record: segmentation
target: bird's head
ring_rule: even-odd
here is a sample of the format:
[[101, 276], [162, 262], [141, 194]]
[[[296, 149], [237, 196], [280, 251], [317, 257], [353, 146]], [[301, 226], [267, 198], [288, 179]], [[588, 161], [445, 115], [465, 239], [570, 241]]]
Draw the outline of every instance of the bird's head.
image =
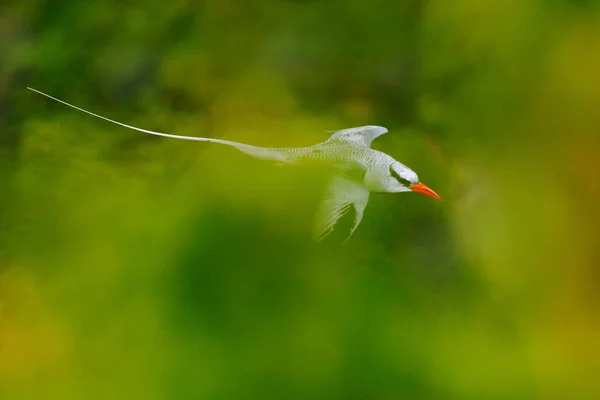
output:
[[435, 192], [424, 184], [420, 182], [416, 173], [401, 163], [395, 161], [389, 165], [389, 181], [388, 185], [391, 192], [405, 192], [410, 191], [420, 193], [438, 200], [442, 200], [442, 198]]

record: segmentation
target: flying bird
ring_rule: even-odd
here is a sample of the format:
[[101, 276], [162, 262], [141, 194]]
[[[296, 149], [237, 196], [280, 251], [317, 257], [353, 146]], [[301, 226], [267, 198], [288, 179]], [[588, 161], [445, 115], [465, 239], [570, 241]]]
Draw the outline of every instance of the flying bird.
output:
[[336, 131], [326, 141], [307, 147], [283, 148], [271, 148], [212, 138], [181, 136], [151, 131], [128, 125], [91, 112], [63, 101], [33, 88], [28, 89], [83, 112], [121, 126], [145, 133], [178, 139], [211, 142], [231, 146], [244, 153], [259, 159], [273, 161], [280, 165], [299, 163], [303, 161], [322, 163], [333, 167], [335, 172], [318, 212], [315, 234], [317, 240], [321, 240], [331, 233], [338, 222], [342, 217], [353, 210], [355, 215], [350, 232], [344, 241], [344, 244], [360, 224], [371, 193], [390, 193], [413, 192], [420, 193], [438, 200], [442, 200], [438, 194], [421, 182], [415, 172], [389, 155], [371, 148], [372, 141], [389, 131], [383, 126], [364, 126]]

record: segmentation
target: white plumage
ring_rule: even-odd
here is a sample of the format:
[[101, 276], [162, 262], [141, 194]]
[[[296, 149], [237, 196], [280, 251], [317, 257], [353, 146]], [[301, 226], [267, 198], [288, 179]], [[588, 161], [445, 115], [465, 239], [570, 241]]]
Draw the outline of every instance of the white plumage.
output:
[[335, 174], [317, 215], [315, 235], [319, 241], [330, 234], [341, 217], [353, 209], [355, 214], [353, 226], [346, 240], [351, 236], [361, 221], [371, 193], [376, 192], [394, 193], [414, 191], [442, 200], [437, 194], [420, 182], [416, 173], [387, 154], [370, 148], [372, 141], [378, 137], [388, 132], [386, 128], [378, 126], [366, 126], [336, 131], [327, 141], [308, 147], [286, 148], [267, 148], [236, 142], [212, 138], [180, 136], [146, 130], [115, 121], [73, 105], [32, 88], [27, 88], [31, 90], [75, 109], [116, 124], [145, 133], [179, 139], [211, 142], [231, 146], [247, 154], [260, 159], [274, 161], [280, 164], [290, 164], [306, 161], [319, 162], [334, 168]]

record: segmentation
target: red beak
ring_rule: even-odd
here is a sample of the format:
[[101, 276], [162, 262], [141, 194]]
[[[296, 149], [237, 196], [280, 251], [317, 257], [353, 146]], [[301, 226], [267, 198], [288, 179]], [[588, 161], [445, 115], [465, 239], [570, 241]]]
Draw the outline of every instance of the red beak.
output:
[[438, 200], [443, 201], [441, 197], [435, 192], [431, 189], [422, 183], [420, 182], [416, 184], [409, 186], [409, 190], [410, 189], [414, 192], [420, 193]]

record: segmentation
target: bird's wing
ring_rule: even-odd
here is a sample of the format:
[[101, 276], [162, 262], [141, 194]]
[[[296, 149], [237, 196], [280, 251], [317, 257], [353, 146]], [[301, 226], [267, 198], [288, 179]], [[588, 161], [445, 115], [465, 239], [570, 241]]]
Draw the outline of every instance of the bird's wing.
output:
[[149, 134], [184, 140], [201, 141], [217, 143], [231, 146], [247, 154], [260, 159], [282, 162], [288, 162], [292, 161], [285, 154], [266, 148], [230, 141], [212, 138], [181, 136], [157, 132], [152, 131], [128, 125], [91, 112], [61, 100], [35, 89], [28, 87], [28, 89], [68, 106], [93, 116], [124, 127]]
[[317, 240], [322, 240], [331, 233], [340, 219], [348, 213], [354, 212], [354, 221], [350, 233], [347, 237], [346, 240], [350, 237], [360, 222], [369, 198], [369, 192], [365, 185], [342, 175], [336, 175], [330, 184], [328, 192], [322, 202], [317, 216], [316, 233]]
[[328, 142], [337, 141], [341, 141], [353, 144], [354, 145], [369, 148], [373, 140], [382, 135], [388, 132], [387, 128], [379, 126], [364, 126], [362, 127], [346, 129], [335, 132], [328, 140]]

